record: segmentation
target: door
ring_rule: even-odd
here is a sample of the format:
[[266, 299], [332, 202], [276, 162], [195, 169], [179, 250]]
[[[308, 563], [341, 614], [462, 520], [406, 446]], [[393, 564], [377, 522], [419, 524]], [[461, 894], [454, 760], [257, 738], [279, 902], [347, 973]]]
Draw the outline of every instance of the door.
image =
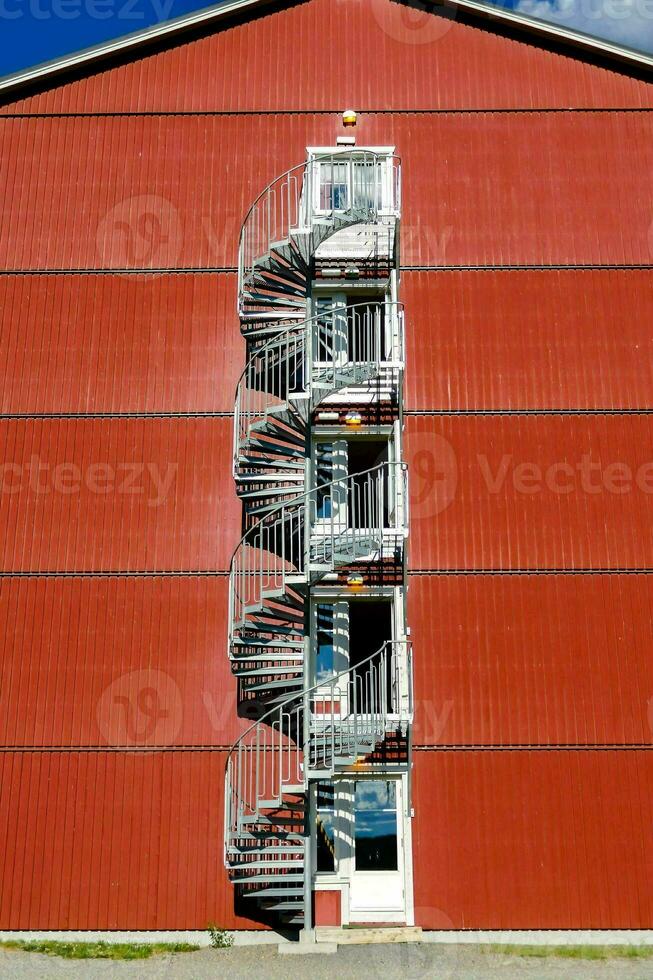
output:
[[315, 446], [315, 455], [313, 484], [316, 489], [313, 495], [311, 521], [311, 534], [314, 545], [320, 554], [320, 539], [323, 544], [323, 560], [327, 561], [336, 536], [343, 533], [348, 528], [348, 495], [347, 491], [348, 463], [348, 448], [346, 440], [334, 440], [332, 441], [316, 441]]
[[312, 343], [313, 379], [316, 385], [328, 391], [335, 390], [338, 378], [348, 358], [348, 327], [346, 303], [347, 299], [345, 293], [335, 293], [317, 298], [315, 305], [315, 315], [312, 321]]
[[318, 215], [350, 210], [381, 211], [384, 207], [389, 207], [391, 200], [392, 161], [390, 157], [380, 157], [372, 151], [356, 155], [352, 158], [343, 153], [338, 153], [315, 160], [313, 164], [314, 210]]
[[348, 713], [348, 684], [346, 675], [334, 682], [335, 677], [349, 668], [349, 604], [345, 601], [315, 603], [313, 608], [314, 662], [312, 684], [316, 689], [311, 698], [312, 725], [314, 729], [321, 723], [330, 724], [335, 720], [346, 717]]
[[402, 787], [401, 779], [360, 779], [353, 783], [353, 838], [350, 885], [350, 921], [369, 922], [405, 921], [406, 911]]

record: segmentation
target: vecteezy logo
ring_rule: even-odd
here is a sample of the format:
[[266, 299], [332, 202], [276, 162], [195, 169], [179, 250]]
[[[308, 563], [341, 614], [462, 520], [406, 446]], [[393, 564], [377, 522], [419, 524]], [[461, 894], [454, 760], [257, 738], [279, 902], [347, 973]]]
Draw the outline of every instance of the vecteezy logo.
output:
[[456, 455], [453, 448], [446, 438], [431, 429], [410, 426], [406, 447], [409, 477], [411, 521], [434, 517], [446, 510], [454, 500], [458, 484], [458, 468]]
[[96, 239], [96, 245], [102, 267], [133, 269], [164, 268], [175, 264], [180, 255], [183, 239], [183, 229], [177, 209], [167, 199], [154, 195], [141, 195], [121, 201], [112, 208], [99, 224]]
[[180, 731], [183, 717], [182, 697], [178, 686], [168, 673], [153, 669], [144, 669], [121, 675], [106, 688], [98, 702], [96, 714], [97, 725], [103, 739], [108, 745], [166, 745], [174, 743]]
[[427, 4], [417, 0], [372, 0], [371, 4], [373, 15], [385, 34], [394, 40], [408, 45], [421, 45], [435, 43], [450, 31], [455, 19], [455, 9], [432, 3]]

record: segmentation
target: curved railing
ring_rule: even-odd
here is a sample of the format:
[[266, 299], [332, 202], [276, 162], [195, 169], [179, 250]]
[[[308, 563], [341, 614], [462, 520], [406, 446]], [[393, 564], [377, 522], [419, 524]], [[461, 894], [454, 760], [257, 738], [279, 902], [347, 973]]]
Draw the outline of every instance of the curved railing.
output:
[[229, 842], [241, 833], [243, 819], [256, 818], [265, 810], [282, 807], [285, 795], [303, 792], [313, 772], [324, 778], [324, 772], [332, 770], [340, 758], [349, 765], [352, 757], [371, 754], [390, 732], [400, 730], [412, 722], [414, 704], [411, 643], [407, 640], [385, 641], [381, 648], [352, 668], [348, 668], [290, 697], [282, 704], [270, 710], [246, 730], [228, 752], [225, 769], [225, 864], [229, 867], [228, 852]]
[[232, 557], [230, 568], [229, 631], [229, 656], [233, 659], [233, 639], [238, 630], [248, 629], [247, 613], [258, 609], [267, 598], [281, 596], [292, 586], [306, 581], [309, 569], [319, 569], [322, 574], [349, 560], [353, 561], [374, 552], [383, 553], [386, 531], [395, 531], [398, 537], [404, 535], [408, 520], [407, 465], [403, 462], [386, 462], [357, 474], [314, 487], [273, 509], [243, 536]]
[[[351, 213], [358, 220], [375, 220], [378, 214], [397, 215], [400, 209], [401, 195], [401, 171], [399, 157], [368, 150], [345, 150], [318, 156], [285, 172], [268, 185], [254, 201], [244, 219], [239, 240], [239, 297], [245, 281], [255, 273], [257, 262], [269, 253], [273, 245], [290, 241], [295, 233], [310, 234], [315, 218], [323, 222], [330, 217]], [[314, 249], [308, 247], [304, 259]]]
[[255, 425], [265, 420], [267, 415], [306, 395], [310, 398], [306, 410], [312, 409], [331, 393], [360, 381], [379, 377], [384, 364], [402, 365], [404, 360], [403, 339], [403, 304], [377, 301], [335, 306], [304, 321], [286, 328], [252, 354], [237, 384], [235, 396], [233, 452], [233, 477], [239, 474], [239, 457]]

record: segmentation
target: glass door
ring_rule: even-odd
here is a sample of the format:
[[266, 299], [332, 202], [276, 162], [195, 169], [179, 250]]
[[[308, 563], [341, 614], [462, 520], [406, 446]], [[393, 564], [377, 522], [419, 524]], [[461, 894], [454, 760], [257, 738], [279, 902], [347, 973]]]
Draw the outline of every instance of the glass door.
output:
[[396, 921], [405, 915], [405, 906], [402, 795], [402, 785], [400, 779], [364, 779], [353, 783], [353, 847], [350, 889], [350, 913], [352, 920], [373, 922]]

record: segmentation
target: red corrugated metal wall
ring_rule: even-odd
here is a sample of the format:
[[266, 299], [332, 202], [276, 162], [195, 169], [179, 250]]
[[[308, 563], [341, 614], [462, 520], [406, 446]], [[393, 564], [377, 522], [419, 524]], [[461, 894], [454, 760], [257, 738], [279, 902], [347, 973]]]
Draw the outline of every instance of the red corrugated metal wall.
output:
[[276, 110], [341, 110], [351, 105], [368, 110], [539, 108], [636, 108], [653, 106], [652, 86], [619, 72], [585, 64], [569, 54], [551, 53], [543, 57], [536, 41], [498, 36], [502, 27], [478, 20], [472, 27], [461, 11], [427, 15], [387, 0], [314, 0], [286, 5], [289, 9], [247, 18], [241, 26], [217, 29], [205, 40], [185, 40], [170, 52], [146, 54], [126, 66], [93, 73], [90, 78], [57, 87], [38, 96], [16, 101], [5, 112], [150, 112]]
[[650, 928], [653, 912], [650, 883], [653, 872], [653, 754], [649, 751], [607, 751], [452, 751], [415, 753], [415, 805], [418, 812], [430, 814], [416, 821], [416, 918], [425, 924], [437, 924], [440, 928], [557, 929], [564, 925], [586, 929]]
[[653, 293], [650, 270], [541, 270], [533, 271], [497, 271], [403, 272], [402, 294], [406, 308], [409, 370], [405, 403], [410, 411], [462, 411], [630, 409], [647, 408], [653, 400]]
[[[236, 688], [224, 650], [227, 616], [228, 577], [224, 573], [218, 576], [13, 578], [0, 580], [0, 743], [4, 746], [162, 746], [209, 745], [229, 747], [247, 722], [237, 719]], [[29, 650], [29, 669], [25, 668], [25, 652]]]
[[[7, 178], [0, 196], [0, 269], [185, 268], [235, 266], [241, 217], [271, 177], [302, 161], [306, 145], [328, 145], [339, 130], [339, 116], [306, 114], [248, 116], [109, 116], [5, 119], [0, 127], [0, 164]], [[653, 118], [650, 113], [486, 113], [403, 114], [362, 116], [358, 141], [372, 145], [396, 144], [404, 162], [402, 262], [407, 265], [650, 264], [651, 176], [653, 169]], [[266, 147], [265, 168], [251, 147]], [[601, 145], [601, 166], [596, 165], [596, 146]]]
[[229, 418], [179, 418], [173, 420], [156, 418], [127, 418], [4, 419], [0, 424], [0, 457], [3, 461], [0, 522], [4, 530], [0, 552], [0, 568], [6, 572], [112, 572], [225, 570], [240, 536], [240, 508], [234, 495], [231, 475], [232, 429]]
[[0, 836], [3, 867], [12, 887], [0, 890], [0, 919], [3, 929], [204, 929], [212, 921], [230, 928], [257, 928], [255, 923], [234, 916], [232, 891], [222, 861], [223, 796], [225, 752], [189, 752], [179, 751], [138, 753], [98, 752], [0, 753]]
[[615, 569], [653, 567], [653, 415], [517, 415], [409, 416], [406, 421], [406, 456], [412, 469], [411, 500], [410, 568], [424, 570]]
[[138, 276], [78, 275], [0, 276], [0, 343], [3, 386], [0, 395], [0, 410], [6, 413], [146, 413], [217, 412], [232, 413], [234, 392], [242, 366], [242, 344], [236, 316], [236, 275], [229, 273], [217, 276], [195, 275]]
[[0, 928], [204, 928], [209, 921], [241, 928], [220, 860], [224, 748], [238, 731], [225, 650], [226, 570], [241, 524], [230, 474], [232, 393], [245, 356], [235, 315], [235, 266], [239, 222], [254, 196], [278, 173], [302, 160], [306, 144], [333, 143], [344, 107], [360, 108], [358, 144], [396, 144], [404, 162], [402, 298], [407, 306], [409, 361], [406, 430], [413, 503], [409, 602], [417, 665], [415, 869], [417, 922], [427, 928], [651, 928], [651, 674], [648, 654], [653, 560], [650, 513], [650, 463], [652, 194], [652, 84], [489, 26], [427, 14], [415, 21], [391, 0], [309, 0], [245, 21], [13, 102], [0, 110], [0, 159], [5, 177], [0, 222], [0, 388], [1, 532], [0, 627], [2, 631], [0, 829], [5, 851], [0, 889]]
[[414, 636], [417, 702], [415, 743], [422, 746], [653, 745], [653, 662], [648, 653], [653, 642], [653, 578], [648, 575], [476, 575], [413, 576], [409, 597], [409, 616]]

